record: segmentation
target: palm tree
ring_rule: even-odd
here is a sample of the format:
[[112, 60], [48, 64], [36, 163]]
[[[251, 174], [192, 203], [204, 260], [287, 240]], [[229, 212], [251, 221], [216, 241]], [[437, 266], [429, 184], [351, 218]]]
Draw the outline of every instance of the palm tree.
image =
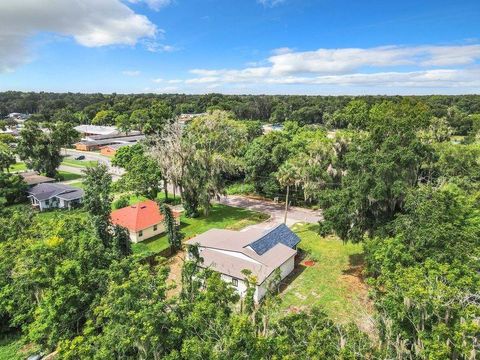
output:
[[276, 177], [278, 181], [282, 187], [286, 187], [286, 197], [285, 206], [284, 223], [286, 223], [288, 210], [289, 198], [290, 186], [295, 185], [297, 180], [296, 178], [297, 170], [291, 163], [287, 162], [281, 166], [277, 172]]

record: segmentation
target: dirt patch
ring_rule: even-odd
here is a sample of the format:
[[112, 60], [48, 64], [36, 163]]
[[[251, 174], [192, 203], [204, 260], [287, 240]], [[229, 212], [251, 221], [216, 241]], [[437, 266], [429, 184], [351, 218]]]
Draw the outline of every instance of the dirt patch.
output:
[[303, 265], [308, 266], [306, 267], [311, 267], [315, 265], [315, 261], [311, 260], [307, 260], [303, 262]]
[[363, 313], [356, 322], [358, 327], [365, 332], [372, 338], [375, 339], [379, 337], [376, 330], [375, 321], [371, 314], [374, 314], [374, 305], [368, 295], [368, 287], [364, 281], [363, 271], [365, 266], [364, 259], [362, 254], [355, 254], [350, 256], [350, 267], [342, 272], [341, 278], [348, 290], [348, 294], [356, 294], [355, 296], [362, 306], [363, 310]]
[[174, 255], [167, 260], [166, 259], [166, 263], [170, 268], [170, 272], [167, 281], [168, 284], [173, 284], [176, 286], [168, 292], [167, 296], [169, 297], [180, 294], [181, 288], [181, 278], [182, 268], [185, 260], [186, 254], [184, 250], [180, 250]]

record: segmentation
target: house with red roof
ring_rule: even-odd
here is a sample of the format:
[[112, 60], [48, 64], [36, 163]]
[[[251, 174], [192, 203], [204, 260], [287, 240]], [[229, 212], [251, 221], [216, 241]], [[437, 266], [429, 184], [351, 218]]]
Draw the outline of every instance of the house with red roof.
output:
[[[126, 228], [129, 232], [131, 241], [135, 243], [148, 239], [165, 231], [164, 222], [164, 217], [159, 208], [158, 204], [154, 201], [150, 200], [146, 200], [137, 204], [128, 206], [114, 211], [111, 214], [111, 220], [113, 224]], [[171, 210], [178, 224], [180, 212], [176, 210]]]

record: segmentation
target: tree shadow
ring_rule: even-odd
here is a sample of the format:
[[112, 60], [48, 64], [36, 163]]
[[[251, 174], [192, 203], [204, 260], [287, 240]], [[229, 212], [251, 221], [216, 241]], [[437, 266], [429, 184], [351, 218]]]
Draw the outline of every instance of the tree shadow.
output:
[[363, 271], [365, 264], [365, 258], [363, 253], [355, 253], [357, 254], [353, 254], [349, 255], [349, 268], [347, 269], [342, 271], [343, 274], [358, 277], [363, 283]]
[[279, 294], [282, 294], [291, 283], [297, 278], [306, 270], [307, 266], [303, 265], [302, 263], [308, 255], [306, 252], [299, 249], [297, 254], [295, 258], [295, 265], [293, 271], [282, 280], [279, 285]]

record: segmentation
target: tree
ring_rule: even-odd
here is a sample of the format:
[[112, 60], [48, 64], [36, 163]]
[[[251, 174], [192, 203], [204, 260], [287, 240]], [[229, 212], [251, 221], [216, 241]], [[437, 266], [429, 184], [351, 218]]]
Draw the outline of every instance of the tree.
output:
[[125, 146], [118, 149], [115, 155], [111, 161], [112, 165], [119, 167], [125, 168], [131, 163], [133, 158], [138, 155], [143, 157], [144, 151], [142, 144], [137, 143], [137, 144], [130, 146]]
[[249, 147], [244, 156], [246, 180], [254, 184], [256, 192], [269, 195], [274, 195], [280, 192], [277, 181], [274, 174], [289, 156], [288, 139], [285, 135], [279, 132], [271, 132], [255, 139]]
[[61, 347], [62, 358], [69, 359], [87, 358], [94, 357], [99, 359], [132, 357], [140, 359], [160, 359], [169, 354], [176, 342], [176, 336], [177, 327], [175, 319], [169, 311], [171, 301], [167, 299], [167, 292], [170, 288], [166, 283], [168, 269], [164, 267], [151, 268], [134, 257], [130, 257], [117, 264], [113, 265], [108, 275], [108, 288], [104, 296], [100, 300], [94, 311], [94, 319], [87, 324], [84, 334], [73, 341], [65, 342]]
[[165, 204], [160, 204], [160, 210], [164, 217], [164, 224], [168, 238], [169, 243], [172, 250], [175, 251], [179, 250], [181, 247], [181, 236], [179, 232], [178, 226], [175, 218], [170, 207]]
[[9, 205], [19, 202], [25, 199], [26, 192], [28, 187], [22, 177], [16, 174], [11, 174], [0, 172], [0, 199], [4, 199], [6, 204]]
[[480, 291], [480, 277], [478, 273], [478, 260], [480, 245], [480, 232], [478, 206], [477, 202], [455, 186], [445, 185], [438, 188], [431, 186], [423, 186], [417, 189], [412, 189], [406, 198], [404, 212], [389, 224], [390, 238], [377, 237], [370, 240], [365, 244], [367, 268], [380, 317], [380, 329], [382, 337], [391, 351], [393, 357], [401, 357], [408, 354], [414, 354], [420, 358], [468, 358], [474, 347], [474, 332], [479, 330], [478, 324], [473, 326], [474, 319], [480, 312], [480, 303], [476, 297], [471, 295]]
[[318, 107], [314, 106], [306, 106], [308, 107], [303, 107], [293, 112], [289, 118], [291, 120], [297, 122], [302, 125], [309, 124], [323, 124], [323, 114], [322, 110]]
[[285, 211], [284, 216], [284, 223], [286, 223], [289, 204], [289, 198], [290, 186], [294, 186], [297, 181], [297, 177], [298, 171], [291, 163], [287, 162], [281, 166], [278, 171], [276, 176], [281, 186], [286, 187]]
[[85, 178], [83, 182], [85, 195], [83, 200], [84, 208], [90, 215], [97, 232], [98, 237], [102, 240], [105, 247], [110, 247], [112, 238], [109, 232], [110, 223], [111, 203], [112, 202], [111, 189], [112, 178], [108, 171], [107, 166], [99, 163], [95, 166], [89, 167], [85, 170]]
[[177, 121], [166, 124], [160, 135], [152, 136], [150, 139], [151, 146], [149, 148], [149, 154], [156, 162], [158, 167], [160, 167], [165, 180], [173, 186], [174, 196], [177, 187], [180, 188], [180, 192], [182, 193], [182, 189], [181, 182], [184, 176], [186, 169], [187, 159], [190, 158], [193, 148], [182, 140], [183, 134], [182, 127]]
[[188, 127], [186, 133], [183, 138], [184, 148], [188, 148], [189, 157], [186, 162], [185, 169], [181, 182], [182, 190], [182, 196], [187, 215], [195, 216], [200, 205], [207, 216], [211, 205], [211, 200], [223, 194], [225, 185], [224, 178], [225, 174], [235, 174], [238, 170], [240, 163], [239, 158], [243, 143], [247, 135], [245, 126], [235, 121], [230, 113], [218, 110], [206, 115], [195, 118]]
[[125, 191], [132, 191], [137, 195], [146, 197], [152, 200], [155, 200], [163, 187], [164, 179], [160, 168], [158, 167], [156, 162], [148, 155], [134, 155], [130, 162], [125, 166], [126, 172], [116, 184], [117, 187]]
[[18, 142], [17, 153], [21, 159], [25, 161], [28, 167], [39, 172], [51, 177], [55, 177], [59, 166], [62, 160], [60, 152], [62, 146], [69, 145], [78, 137], [78, 133], [73, 129], [72, 124], [62, 123], [57, 123], [53, 125], [49, 125], [49, 132], [42, 131], [37, 123], [28, 121], [20, 133], [20, 139]]
[[16, 162], [15, 156], [10, 146], [4, 143], [0, 142], [0, 172], [5, 172], [3, 171], [9, 172], [9, 170], [10, 166], [14, 165]]
[[134, 125], [127, 114], [119, 114], [115, 119], [115, 124], [118, 129], [126, 134], [127, 134], [135, 128], [135, 123]]
[[100, 110], [99, 113], [98, 111], [92, 121], [92, 124], [97, 125], [114, 125], [115, 123], [115, 119], [117, 115], [113, 110]]
[[369, 110], [368, 105], [365, 101], [361, 100], [353, 100], [344, 107], [341, 112], [344, 117], [346, 122], [348, 123], [348, 127], [356, 129], [365, 129], [368, 127], [369, 119]]
[[146, 134], [157, 134], [161, 133], [165, 124], [171, 120], [173, 116], [173, 112], [170, 106], [166, 102], [162, 101], [154, 101], [151, 106], [149, 110], [149, 119], [142, 128], [143, 132]]
[[70, 110], [65, 108], [61, 109], [60, 109], [55, 112], [50, 120], [55, 123], [62, 122], [62, 123], [79, 124], [78, 117], [76, 117], [74, 113]]
[[370, 116], [372, 120], [367, 134], [354, 138], [345, 157], [345, 174], [342, 178], [340, 187], [324, 191], [320, 194], [326, 220], [331, 223], [335, 231], [342, 239], [360, 241], [365, 234], [371, 236], [394, 218], [395, 214], [403, 209], [405, 197], [409, 189], [418, 185], [418, 183], [432, 180], [428, 167], [432, 161], [433, 155], [432, 149], [420, 141], [417, 135], [419, 128], [425, 125], [428, 114], [423, 112], [416, 105], [406, 104], [395, 105], [385, 103], [378, 107], [373, 107]]

